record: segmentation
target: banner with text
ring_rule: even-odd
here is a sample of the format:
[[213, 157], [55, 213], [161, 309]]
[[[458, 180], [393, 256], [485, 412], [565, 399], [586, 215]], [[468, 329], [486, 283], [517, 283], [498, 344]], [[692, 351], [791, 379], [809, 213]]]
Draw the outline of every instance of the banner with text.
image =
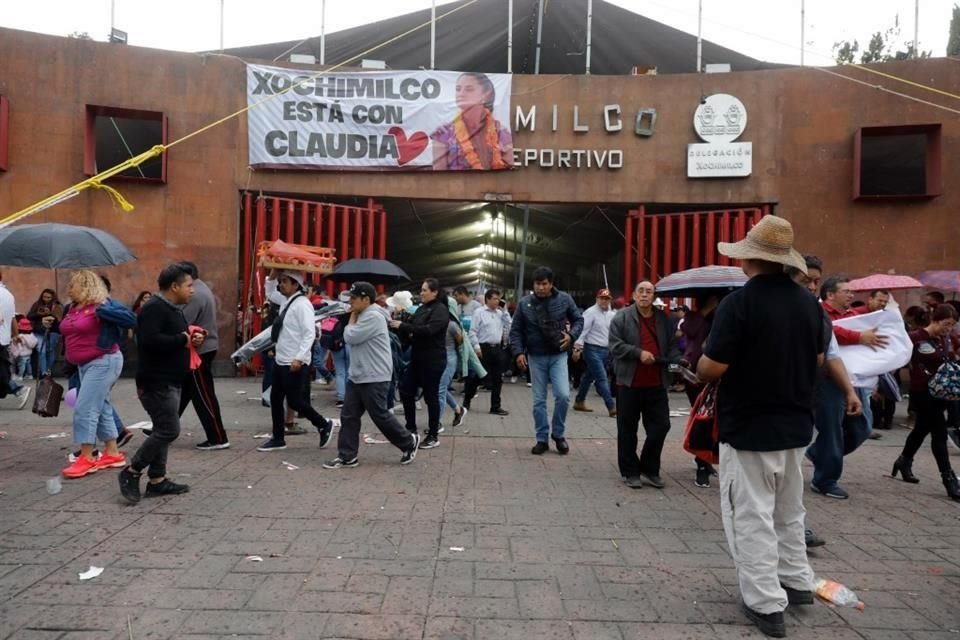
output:
[[340, 170], [498, 170], [511, 168], [514, 160], [510, 124], [511, 75], [433, 71], [387, 71], [323, 74], [311, 79], [312, 72], [273, 67], [247, 65], [247, 97], [250, 108], [248, 115], [249, 165], [259, 168], [316, 168]]

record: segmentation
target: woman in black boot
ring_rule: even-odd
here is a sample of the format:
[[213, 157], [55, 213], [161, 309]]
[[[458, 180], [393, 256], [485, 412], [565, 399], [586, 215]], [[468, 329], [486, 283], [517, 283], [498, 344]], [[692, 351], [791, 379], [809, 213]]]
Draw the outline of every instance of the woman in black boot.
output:
[[946, 418], [947, 401], [933, 397], [927, 387], [930, 380], [945, 361], [956, 359], [956, 353], [950, 338], [950, 334], [957, 321], [957, 311], [949, 305], [941, 304], [934, 309], [928, 327], [910, 332], [910, 336], [915, 346], [910, 365], [910, 392], [917, 412], [916, 425], [908, 436], [901, 454], [894, 464], [892, 474], [894, 478], [899, 472], [905, 482], [918, 483], [919, 479], [913, 474], [912, 465], [914, 456], [921, 446], [928, 433], [931, 437], [931, 448], [949, 497], [960, 502], [960, 486], [948, 460]]

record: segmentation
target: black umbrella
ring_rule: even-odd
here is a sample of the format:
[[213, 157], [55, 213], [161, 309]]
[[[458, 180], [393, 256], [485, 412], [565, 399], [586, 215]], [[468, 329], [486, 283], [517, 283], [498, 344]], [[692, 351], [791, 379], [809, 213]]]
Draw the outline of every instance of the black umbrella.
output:
[[350, 259], [336, 266], [333, 272], [327, 277], [332, 280], [342, 282], [368, 281], [374, 284], [396, 284], [410, 281], [409, 277], [401, 268], [389, 261], [376, 259]]
[[0, 265], [57, 269], [81, 268], [117, 265], [137, 259], [126, 246], [112, 235], [99, 229], [82, 226], [52, 223], [13, 226], [0, 230]]

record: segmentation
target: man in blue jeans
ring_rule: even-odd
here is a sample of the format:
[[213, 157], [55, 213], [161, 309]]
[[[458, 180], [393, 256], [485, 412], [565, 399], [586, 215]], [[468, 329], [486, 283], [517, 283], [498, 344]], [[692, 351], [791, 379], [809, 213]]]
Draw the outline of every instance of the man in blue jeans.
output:
[[583, 331], [574, 346], [573, 359], [576, 363], [582, 357], [586, 365], [586, 371], [581, 379], [574, 405], [574, 411], [593, 412], [585, 403], [591, 384], [595, 383], [597, 391], [603, 399], [610, 417], [615, 417], [617, 413], [614, 400], [609, 387], [606, 365], [609, 353], [608, 347], [610, 323], [616, 313], [611, 308], [612, 295], [608, 289], [601, 289], [596, 296], [596, 304], [585, 311], [583, 315], [584, 323]]
[[[534, 294], [524, 297], [519, 301], [510, 332], [511, 346], [519, 369], [530, 369], [534, 397], [533, 408], [536, 436], [536, 443], [530, 453], [540, 456], [548, 450], [548, 440], [552, 437], [559, 454], [566, 455], [570, 450], [565, 438], [565, 422], [569, 401], [569, 379], [566, 354], [583, 330], [583, 320], [579, 310], [571, 297], [554, 286], [554, 272], [547, 267], [538, 267], [532, 274]], [[552, 387], [554, 395], [554, 409], [552, 421], [548, 421], [546, 399], [548, 382]]]

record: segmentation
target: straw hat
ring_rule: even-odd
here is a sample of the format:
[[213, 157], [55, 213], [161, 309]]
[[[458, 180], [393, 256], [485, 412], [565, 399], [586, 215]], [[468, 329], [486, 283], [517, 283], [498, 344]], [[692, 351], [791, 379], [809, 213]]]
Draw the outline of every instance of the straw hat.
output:
[[806, 274], [807, 270], [805, 261], [800, 253], [793, 248], [794, 236], [792, 225], [786, 220], [776, 216], [770, 215], [764, 217], [751, 229], [743, 240], [735, 243], [718, 242], [718, 251], [729, 258], [760, 260], [776, 263], [795, 268]]

